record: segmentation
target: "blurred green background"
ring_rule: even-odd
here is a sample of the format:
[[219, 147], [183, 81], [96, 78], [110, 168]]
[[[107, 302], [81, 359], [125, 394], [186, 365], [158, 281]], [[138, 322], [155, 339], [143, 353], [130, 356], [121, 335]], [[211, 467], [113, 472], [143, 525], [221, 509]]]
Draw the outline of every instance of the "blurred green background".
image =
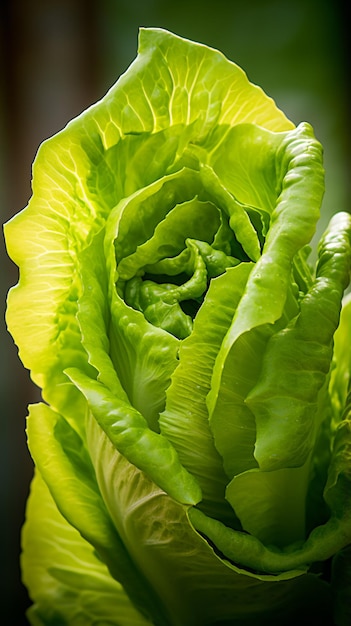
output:
[[[60, 130], [68, 121], [102, 96], [137, 55], [138, 26], [157, 26], [217, 48], [247, 71], [250, 80], [264, 89], [293, 122], [310, 121], [325, 150], [326, 190], [319, 233], [324, 228], [331, 214], [337, 210], [350, 210], [351, 204], [349, 129], [350, 86], [346, 3], [332, 0], [179, 0], [172, 2], [161, 0], [15, 0], [1, 3], [0, 180], [0, 201], [1, 221], [5, 222], [26, 205], [30, 195], [31, 164], [41, 141]], [[1, 491], [1, 586], [0, 622], [7, 626], [19, 626], [26, 624], [24, 613], [29, 600], [20, 582], [19, 565], [20, 531], [32, 468], [25, 440], [25, 419], [28, 403], [37, 400], [38, 394], [18, 360], [17, 351], [6, 331], [3, 315], [7, 289], [17, 281], [17, 270], [7, 257], [1, 239], [1, 367], [0, 371], [1, 415], [0, 433]]]

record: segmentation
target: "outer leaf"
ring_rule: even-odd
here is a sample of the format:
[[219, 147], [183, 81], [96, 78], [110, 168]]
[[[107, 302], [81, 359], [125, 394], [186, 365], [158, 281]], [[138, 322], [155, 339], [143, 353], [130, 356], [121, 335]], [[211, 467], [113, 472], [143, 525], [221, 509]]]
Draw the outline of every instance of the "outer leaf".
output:
[[29, 610], [28, 617], [33, 626], [53, 626], [59, 624], [63, 626], [93, 626], [99, 623], [107, 623], [114, 626], [146, 626], [151, 623], [136, 610], [120, 584], [112, 578], [110, 573], [97, 556], [91, 544], [84, 540], [79, 533], [59, 512], [42, 477], [36, 472], [27, 506], [27, 518], [22, 534], [23, 552], [21, 557], [23, 578], [34, 604]]
[[245, 401], [255, 416], [255, 422], [257, 430], [254, 453], [260, 469], [235, 476], [227, 491], [227, 496], [245, 529], [266, 542], [282, 545], [304, 538], [306, 495], [310, 478], [311, 455], [328, 402], [325, 391], [333, 353], [333, 336], [338, 324], [343, 292], [348, 282], [351, 257], [351, 220], [348, 214], [338, 214], [332, 221], [320, 244], [320, 258], [315, 282], [301, 302], [299, 315], [285, 328], [272, 336], [265, 351], [260, 379], [248, 395]]
[[[211, 426], [216, 446], [224, 460], [224, 466], [229, 477], [253, 467], [252, 457], [255, 432], [254, 418], [244, 399], [256, 382], [259, 372], [260, 358], [264, 352], [265, 345], [272, 331], [272, 325], [282, 317], [287, 300], [291, 283], [293, 258], [312, 236], [319, 213], [323, 190], [323, 171], [321, 161], [321, 148], [314, 138], [310, 128], [302, 124], [298, 129], [282, 135], [277, 146], [277, 138], [264, 134], [270, 156], [267, 163], [268, 173], [271, 168], [271, 151], [275, 149], [276, 185], [281, 191], [272, 214], [270, 228], [267, 235], [261, 257], [257, 262], [251, 274], [232, 323], [217, 355], [208, 402]], [[236, 391], [230, 381], [240, 378], [239, 360], [243, 354], [246, 349], [245, 385], [241, 386], [239, 399], [235, 395]], [[234, 433], [243, 429], [252, 434], [242, 442], [242, 438], [234, 437]], [[245, 465], [239, 464], [242, 457]], [[240, 449], [245, 445], [244, 454]], [[236, 409], [232, 410], [232, 401]]]
[[157, 624], [157, 619], [161, 620], [162, 609], [149, 586], [140, 574], [127, 551], [111, 521], [100, 494], [91, 462], [86, 449], [80, 438], [62, 417], [43, 404], [31, 405], [28, 423], [28, 433], [30, 450], [36, 460], [36, 465], [48, 486], [59, 511], [73, 527], [77, 529], [84, 539], [92, 545], [96, 551], [99, 559], [107, 565], [112, 576], [121, 582], [135, 604], [143, 613], [152, 614]]
[[325, 383], [331, 364], [333, 349], [333, 337], [339, 322], [342, 296], [349, 280], [349, 271], [351, 260], [351, 217], [347, 214], [338, 214], [333, 219], [320, 245], [320, 257], [315, 284], [301, 302], [300, 314], [287, 328], [273, 336], [267, 348], [260, 381], [251, 392], [246, 401], [255, 415], [257, 427], [257, 438], [255, 446], [255, 456], [264, 471], [286, 467], [297, 467], [305, 462], [312, 448], [319, 423], [316, 424], [316, 413], [318, 405], [318, 394]]
[[[187, 508], [176, 502], [157, 487], [141, 472], [117, 452], [107, 437], [97, 427], [95, 420], [90, 420], [88, 428], [89, 445], [101, 492], [115, 524], [125, 544], [145, 576], [158, 591], [163, 602], [169, 609], [171, 626], [209, 626], [215, 624], [254, 626], [258, 623], [262, 626], [294, 626], [302, 616], [318, 620], [321, 625], [329, 626], [330, 620], [328, 586], [317, 576], [308, 574], [302, 575], [302, 570], [289, 571], [276, 576], [252, 573], [221, 559], [204, 539], [194, 531], [188, 520]], [[238, 533], [243, 542], [243, 550], [247, 549], [246, 534]]]
[[303, 544], [299, 543], [290, 545], [287, 550], [279, 550], [274, 547], [267, 547], [254, 536], [237, 531], [227, 527], [219, 521], [209, 518], [200, 511], [194, 508], [190, 512], [190, 518], [195, 528], [213, 542], [217, 549], [233, 562], [242, 564], [242, 566], [264, 572], [277, 573], [292, 570], [306, 571], [311, 563], [328, 560], [350, 543], [351, 537], [349, 509], [349, 503], [348, 502], [344, 516], [333, 515], [325, 525], [316, 527]]
[[[142, 86], [145, 97], [143, 109], [139, 108], [138, 115], [142, 121], [146, 120], [150, 126], [157, 123], [166, 127], [178, 123], [190, 123], [200, 117], [204, 130], [220, 123], [232, 125], [243, 122], [253, 122], [274, 130], [283, 130], [292, 126], [275, 106], [272, 100], [266, 97], [260, 88], [249, 85], [245, 73], [237, 66], [226, 59], [221, 53], [204, 46], [173, 35], [161, 29], [147, 30], [142, 29], [140, 33], [140, 62], [133, 66], [138, 80], [135, 81], [136, 93]], [[155, 119], [152, 115], [152, 103], [155, 99], [162, 115]]]

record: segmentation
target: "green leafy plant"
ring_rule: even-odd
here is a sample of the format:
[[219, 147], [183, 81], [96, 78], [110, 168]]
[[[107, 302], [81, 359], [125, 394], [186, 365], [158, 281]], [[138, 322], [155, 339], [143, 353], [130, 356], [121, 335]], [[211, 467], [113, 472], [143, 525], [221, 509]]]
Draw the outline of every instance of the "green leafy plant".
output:
[[351, 217], [347, 212], [334, 215], [318, 246], [316, 262], [308, 260], [324, 191], [322, 149], [307, 122], [295, 127], [260, 88], [251, 84], [242, 70], [217, 51], [158, 29], [141, 29], [137, 58], [103, 99], [42, 145], [34, 162], [33, 195], [28, 206], [4, 227], [9, 255], [20, 268], [20, 281], [9, 293], [7, 320], [25, 366], [42, 392], [43, 401], [29, 408], [28, 445], [36, 466], [23, 534], [22, 570], [33, 604], [28, 614], [33, 625], [162, 626], [329, 624], [349, 624], [351, 513], [350, 351], [351, 303], [342, 296], [349, 282], [351, 259]]

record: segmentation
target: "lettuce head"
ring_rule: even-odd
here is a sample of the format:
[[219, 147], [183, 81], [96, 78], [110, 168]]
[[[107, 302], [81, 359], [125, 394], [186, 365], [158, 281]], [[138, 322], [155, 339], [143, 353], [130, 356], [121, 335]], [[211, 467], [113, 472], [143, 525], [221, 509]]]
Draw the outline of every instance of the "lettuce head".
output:
[[27, 207], [4, 226], [9, 255], [20, 268], [20, 282], [9, 292], [7, 322], [22, 361], [42, 391], [42, 402], [29, 407], [28, 443], [36, 467], [23, 532], [22, 573], [33, 603], [27, 615], [34, 626], [283, 626], [301, 623], [349, 625], [351, 574], [351, 432], [350, 369], [351, 301], [343, 298], [351, 273], [351, 215], [336, 212], [312, 255], [310, 245], [318, 222], [324, 189], [322, 149], [308, 122], [294, 126], [259, 87], [251, 84], [243, 71], [219, 52], [161, 29], [140, 29], [138, 56], [105, 97], [40, 146], [33, 168], [33, 195]]

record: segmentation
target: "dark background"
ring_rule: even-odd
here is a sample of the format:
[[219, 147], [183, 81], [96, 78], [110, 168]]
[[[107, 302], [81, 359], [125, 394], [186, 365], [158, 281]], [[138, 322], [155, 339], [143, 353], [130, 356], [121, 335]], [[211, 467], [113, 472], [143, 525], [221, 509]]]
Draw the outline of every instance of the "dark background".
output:
[[[346, 30], [348, 21], [340, 3], [333, 0], [178, 0], [172, 3], [161, 0], [16, 0], [1, 3], [0, 170], [0, 218], [3, 223], [25, 206], [30, 196], [31, 164], [41, 141], [60, 130], [68, 121], [102, 96], [136, 56], [138, 26], [158, 26], [171, 30], [177, 34], [220, 49], [231, 59], [243, 67], [252, 82], [259, 84], [277, 103], [294, 122], [310, 121], [325, 149], [326, 189], [323, 218], [319, 230], [323, 229], [330, 215], [337, 210], [350, 210], [351, 202], [349, 130], [350, 84]], [[17, 357], [17, 351], [6, 331], [4, 316], [6, 292], [17, 280], [17, 270], [7, 257], [1, 237], [0, 398], [0, 502], [1, 510], [0, 623], [6, 626], [19, 626], [26, 624], [24, 613], [29, 601], [20, 581], [19, 564], [20, 532], [32, 469], [25, 438], [25, 419], [28, 403], [36, 401], [39, 395]]]

